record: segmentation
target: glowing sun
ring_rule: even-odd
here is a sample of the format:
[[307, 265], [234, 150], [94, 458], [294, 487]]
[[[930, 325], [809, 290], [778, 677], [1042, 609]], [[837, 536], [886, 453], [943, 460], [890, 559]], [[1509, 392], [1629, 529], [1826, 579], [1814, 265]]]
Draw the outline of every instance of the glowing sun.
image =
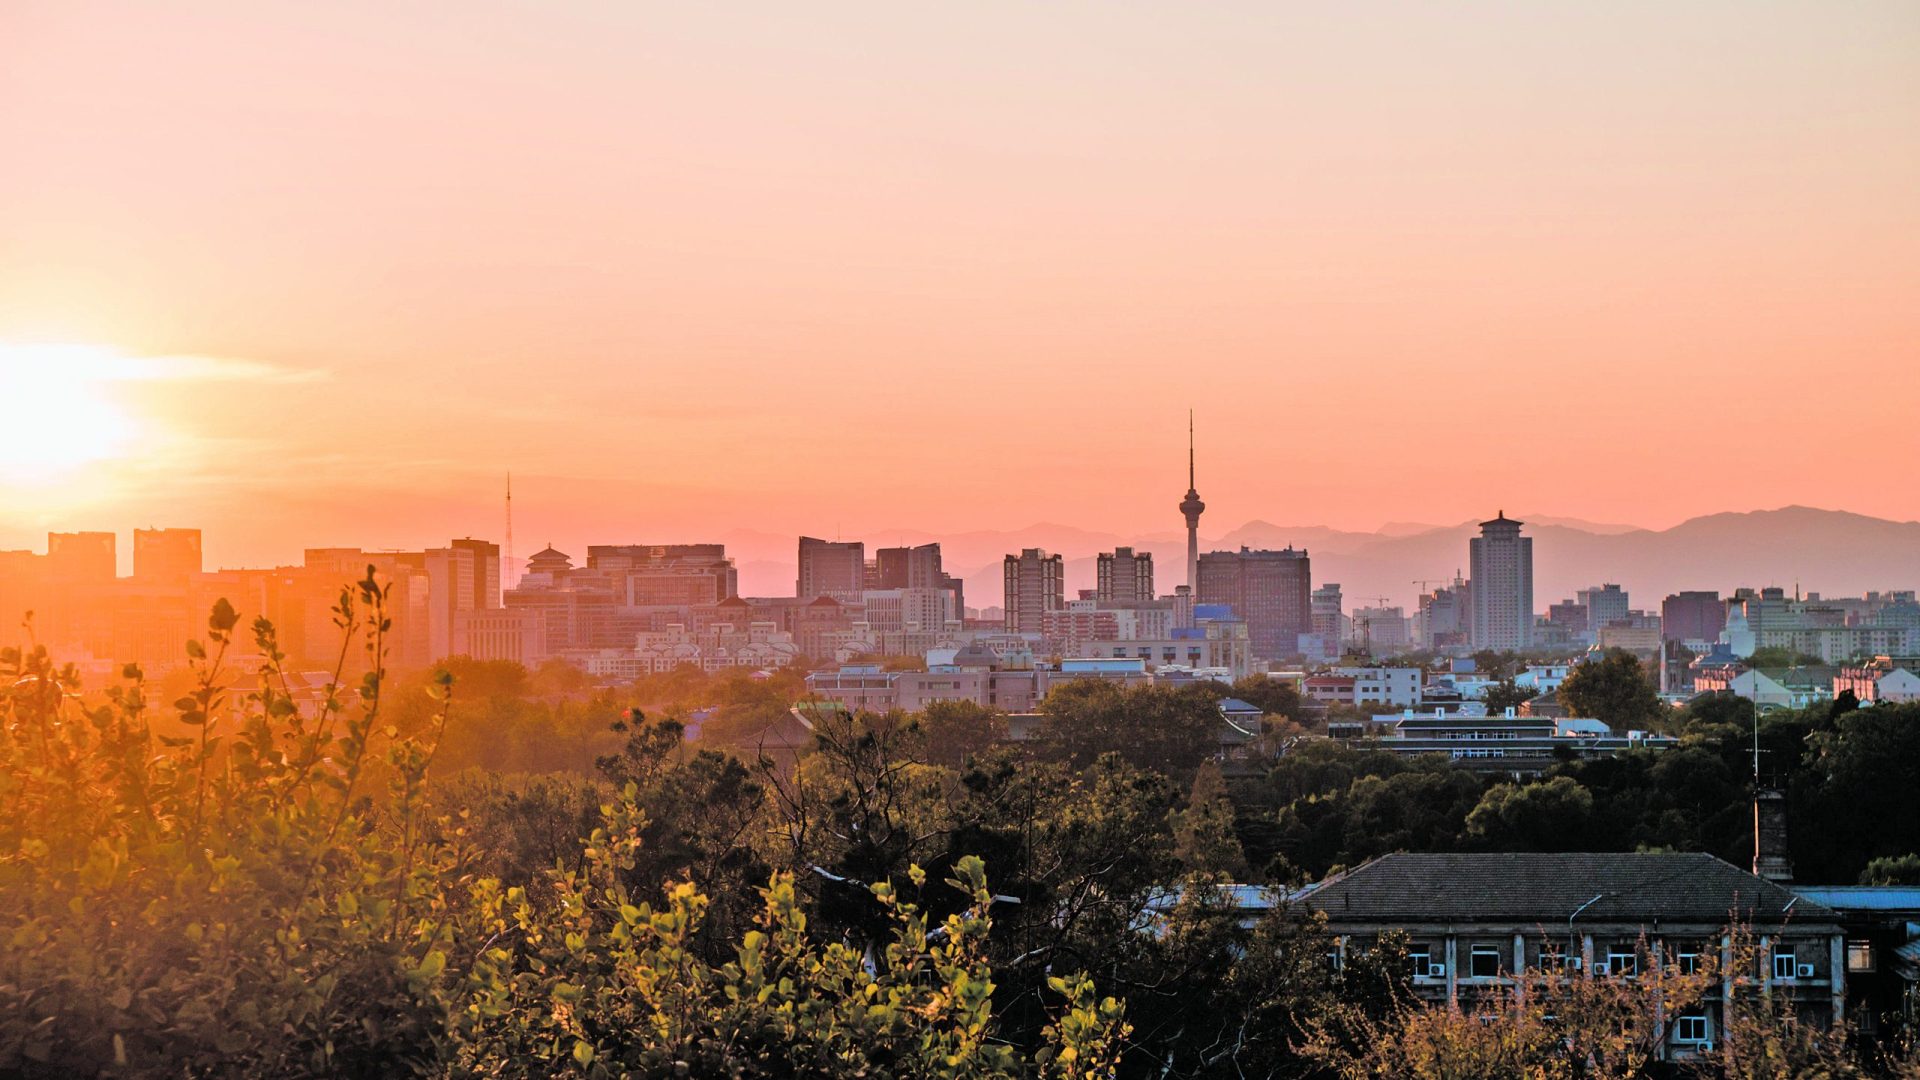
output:
[[82, 466], [123, 456], [137, 434], [137, 425], [113, 396], [110, 388], [121, 356], [113, 350], [95, 346], [0, 343], [0, 470], [0, 478], [19, 483], [58, 481]]

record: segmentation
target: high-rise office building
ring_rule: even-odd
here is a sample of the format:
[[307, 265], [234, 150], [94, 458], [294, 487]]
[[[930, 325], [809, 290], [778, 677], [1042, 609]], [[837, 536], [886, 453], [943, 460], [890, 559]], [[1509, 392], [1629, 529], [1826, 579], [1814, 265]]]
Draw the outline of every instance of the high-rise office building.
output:
[[798, 572], [795, 595], [803, 601], [826, 595], [841, 602], [858, 601], [866, 583], [865, 545], [860, 542], [837, 542], [802, 536], [798, 542]]
[[1434, 649], [1461, 647], [1470, 644], [1471, 606], [1470, 590], [1464, 580], [1457, 574], [1450, 585], [1440, 587], [1420, 597], [1417, 621], [1416, 643], [1424, 647]]
[[1618, 584], [1606, 584], [1576, 591], [1576, 602], [1587, 609], [1587, 631], [1597, 637], [1600, 631], [1616, 623], [1626, 621], [1629, 610], [1629, 596]]
[[1004, 619], [1007, 632], [1042, 634], [1045, 613], [1064, 609], [1064, 573], [1062, 556], [1029, 547], [1017, 555], [1007, 555], [1004, 560]]
[[1271, 660], [1294, 656], [1299, 650], [1299, 635], [1312, 632], [1311, 569], [1308, 553], [1305, 549], [1255, 550], [1243, 547], [1238, 551], [1218, 551], [1199, 556], [1197, 567], [1199, 583], [1196, 604], [1227, 604], [1247, 624], [1250, 647], [1256, 659]]
[[116, 534], [110, 532], [84, 532], [62, 533], [49, 532], [46, 565], [49, 580], [64, 585], [102, 585], [111, 583], [117, 574]]
[[1148, 552], [1136, 552], [1130, 547], [1118, 547], [1112, 552], [1100, 553], [1097, 558], [1097, 575], [1095, 597], [1100, 603], [1116, 605], [1138, 605], [1156, 600], [1152, 555]]
[[427, 639], [430, 658], [438, 659], [452, 654], [455, 624], [461, 614], [480, 609], [477, 581], [482, 577], [474, 548], [449, 546], [437, 549], [428, 549], [421, 553], [420, 566], [427, 576]]
[[1685, 591], [1665, 597], [1661, 610], [1661, 623], [1663, 636], [1666, 640], [1679, 642], [1694, 641], [1711, 643], [1716, 641], [1726, 621], [1726, 606], [1716, 591]]
[[473, 570], [473, 596], [471, 608], [476, 611], [501, 608], [502, 570], [501, 547], [488, 541], [467, 538], [452, 540], [449, 547], [472, 551]]
[[142, 583], [174, 585], [184, 584], [203, 570], [201, 530], [196, 529], [173, 528], [169, 529], [136, 529], [133, 533], [133, 578]]
[[939, 588], [942, 575], [941, 549], [937, 542], [917, 546], [881, 548], [875, 550], [875, 576], [873, 587], [879, 589], [925, 588]]
[[1533, 576], [1531, 538], [1520, 536], [1521, 522], [1505, 518], [1503, 510], [1495, 519], [1481, 523], [1482, 535], [1470, 540], [1472, 603], [1472, 646], [1477, 649], [1516, 650], [1527, 648], [1531, 644], [1533, 616]]
[[874, 589], [937, 589], [946, 592], [949, 617], [956, 620], [964, 618], [964, 585], [960, 579], [944, 572], [940, 545], [936, 542], [909, 547], [877, 548], [870, 580]]
[[1337, 652], [1344, 642], [1344, 617], [1342, 589], [1340, 583], [1325, 583], [1313, 589], [1311, 596], [1310, 632], [1320, 637], [1324, 646]]
[[660, 545], [593, 545], [588, 548], [587, 569], [603, 572], [624, 605], [635, 607], [685, 606], [715, 603], [738, 595], [737, 569], [721, 543]]

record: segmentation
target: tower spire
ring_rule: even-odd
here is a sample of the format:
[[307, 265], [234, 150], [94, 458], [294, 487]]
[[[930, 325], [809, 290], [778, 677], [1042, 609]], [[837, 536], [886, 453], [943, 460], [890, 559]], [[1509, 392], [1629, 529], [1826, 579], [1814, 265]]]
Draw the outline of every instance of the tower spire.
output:
[[503, 587], [513, 588], [514, 568], [512, 519], [511, 472], [509, 468], [506, 475], [505, 510], [505, 541], [503, 557], [504, 564], [502, 576]]
[[1185, 521], [1187, 536], [1187, 567], [1186, 580], [1191, 601], [1198, 601], [1198, 549], [1197, 526], [1205, 505], [1197, 493], [1194, 446], [1194, 417], [1191, 408], [1189, 414], [1189, 490], [1178, 508]]

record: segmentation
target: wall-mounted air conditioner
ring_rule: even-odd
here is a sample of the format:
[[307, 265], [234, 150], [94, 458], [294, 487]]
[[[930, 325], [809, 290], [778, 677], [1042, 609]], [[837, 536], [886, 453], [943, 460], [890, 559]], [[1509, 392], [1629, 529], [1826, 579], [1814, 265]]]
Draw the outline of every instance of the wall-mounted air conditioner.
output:
[[1593, 968], [1594, 975], [1603, 976], [1608, 975], [1610, 970], [1608, 964], [1603, 963], [1596, 963]]
[[1426, 974], [1431, 978], [1443, 978], [1446, 974], [1446, 967], [1444, 963], [1433, 963], [1428, 966]]
[[1797, 976], [1801, 978], [1810, 978], [1814, 976], [1815, 972], [1814, 965], [1810, 964], [1799, 964], [1797, 967]]

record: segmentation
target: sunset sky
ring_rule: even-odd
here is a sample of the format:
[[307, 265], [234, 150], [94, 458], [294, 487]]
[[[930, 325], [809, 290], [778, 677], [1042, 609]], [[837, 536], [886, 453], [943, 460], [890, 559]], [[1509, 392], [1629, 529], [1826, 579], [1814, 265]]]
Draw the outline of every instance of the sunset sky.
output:
[[200, 525], [212, 566], [294, 562], [305, 545], [413, 546], [499, 532], [502, 476], [514, 472], [518, 544], [698, 540], [736, 529], [855, 536], [1064, 523], [1122, 532], [1177, 529], [1189, 405], [1200, 418], [1200, 486], [1214, 535], [1250, 520], [1370, 529], [1391, 521], [1455, 522], [1509, 508], [1663, 527], [1698, 513], [1802, 503], [1908, 520], [1920, 509], [1920, 3], [1892, 2], [1136, 3], [340, 3], [4, 1], [0, 29], [0, 547], [41, 547], [47, 529]]

